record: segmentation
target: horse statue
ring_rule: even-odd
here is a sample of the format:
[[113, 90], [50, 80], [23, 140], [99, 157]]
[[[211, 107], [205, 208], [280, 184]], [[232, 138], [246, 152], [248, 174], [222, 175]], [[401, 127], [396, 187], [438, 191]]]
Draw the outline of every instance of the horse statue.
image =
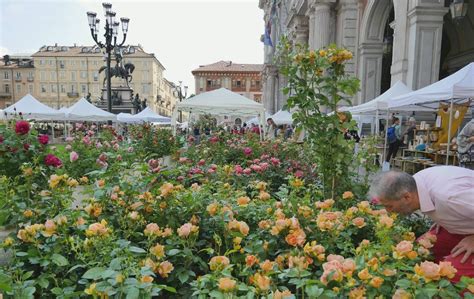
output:
[[[132, 80], [132, 74], [135, 68], [135, 66], [131, 63], [126, 63], [126, 64], [122, 66], [121, 63], [117, 63], [115, 66], [110, 68], [110, 78], [115, 77], [124, 79], [126, 82], [128, 87], [130, 87], [129, 84]], [[103, 83], [104, 87], [105, 86], [109, 73], [106, 66], [102, 66], [99, 70], [99, 74], [100, 73], [105, 70], [105, 75]]]

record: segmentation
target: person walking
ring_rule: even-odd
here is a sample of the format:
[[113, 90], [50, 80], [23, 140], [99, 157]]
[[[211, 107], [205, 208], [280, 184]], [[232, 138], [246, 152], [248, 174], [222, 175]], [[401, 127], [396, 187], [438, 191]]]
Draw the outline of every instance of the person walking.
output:
[[419, 210], [431, 219], [435, 224], [427, 234], [436, 235], [436, 242], [431, 249], [436, 262], [448, 261], [458, 270], [452, 281], [459, 281], [461, 276], [474, 277], [474, 170], [453, 166], [436, 166], [421, 171], [412, 176], [404, 172], [398, 171], [389, 171], [378, 174], [372, 182], [370, 193], [373, 199], [377, 201], [385, 207], [387, 211], [407, 215]]
[[401, 139], [401, 131], [400, 122], [399, 118], [395, 117], [392, 120], [392, 126], [387, 129], [387, 141], [389, 145], [388, 153], [387, 154], [385, 162], [390, 162], [391, 158], [395, 158], [397, 154], [399, 148], [402, 142]]

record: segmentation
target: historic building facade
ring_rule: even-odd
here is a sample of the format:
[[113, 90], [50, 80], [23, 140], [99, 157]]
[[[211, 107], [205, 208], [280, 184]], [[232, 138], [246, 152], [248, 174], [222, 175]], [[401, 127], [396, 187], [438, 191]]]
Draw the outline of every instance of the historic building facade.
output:
[[[32, 55], [37, 75], [35, 98], [53, 107], [68, 107], [82, 97], [86, 97], [90, 92], [92, 101], [96, 101], [101, 97], [104, 84], [105, 71], [99, 73], [99, 69], [105, 65], [104, 55], [97, 46], [45, 46]], [[146, 53], [141, 46], [130, 45], [123, 48], [123, 64], [130, 62], [135, 65], [130, 86], [141, 99], [147, 99], [148, 105], [156, 105], [163, 80], [164, 67], [152, 53]], [[122, 79], [112, 78], [112, 86], [126, 85]], [[116, 62], [112, 60], [110, 67], [114, 67]]]
[[[105, 87], [104, 83], [105, 71], [99, 72], [100, 68], [105, 65], [104, 55], [97, 46], [55, 46], [44, 46], [30, 57], [5, 56], [0, 62], [0, 109], [14, 103], [29, 93], [42, 102], [54, 108], [69, 107], [82, 97], [86, 97], [90, 94], [93, 103], [97, 102], [101, 97]], [[131, 45], [122, 48], [122, 64], [131, 63], [135, 66], [130, 85], [135, 94], [139, 95], [140, 99], [147, 99], [147, 105], [157, 112], [170, 116], [177, 99], [172, 92], [174, 84], [162, 76], [165, 69], [153, 53], [146, 53], [140, 45], [135, 46]], [[123, 79], [112, 78], [112, 86], [127, 85]], [[116, 62], [112, 60], [111, 67], [115, 66]]]
[[0, 61], [0, 108], [4, 108], [12, 104], [27, 94], [34, 94], [35, 90], [35, 69], [31, 57], [19, 56], [13, 56], [5, 55]]
[[310, 49], [320, 49], [333, 43], [351, 50], [355, 55], [346, 68], [348, 73], [357, 76], [361, 82], [361, 90], [357, 97], [353, 99], [353, 105], [366, 102], [381, 94], [397, 81], [401, 81], [413, 89], [419, 89], [449, 75], [474, 60], [474, 3], [470, 5], [466, 16], [458, 22], [454, 22], [448, 10], [452, 0], [290, 0], [259, 0], [259, 7], [264, 10], [264, 20], [267, 27], [267, 36], [271, 38], [272, 44], [265, 42], [263, 81], [264, 104], [269, 112], [275, 112], [283, 106], [286, 100], [280, 89], [286, 85], [285, 78], [279, 74], [278, 67], [274, 62], [275, 49], [281, 36], [285, 35], [294, 43], [307, 44]]
[[195, 79], [195, 95], [223, 87], [255, 101], [260, 102], [262, 101], [262, 71], [263, 65], [259, 64], [246, 64], [234, 63], [231, 61], [221, 61], [207, 65], [202, 65], [198, 68], [192, 71]]

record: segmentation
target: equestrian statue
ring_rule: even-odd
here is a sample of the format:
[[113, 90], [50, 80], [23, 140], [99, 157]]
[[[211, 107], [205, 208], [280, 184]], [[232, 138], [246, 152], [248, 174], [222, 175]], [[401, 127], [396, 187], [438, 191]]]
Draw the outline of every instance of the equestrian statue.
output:
[[[132, 80], [132, 74], [135, 68], [134, 64], [130, 63], [131, 62], [124, 64], [126, 65], [122, 65], [122, 55], [120, 54], [115, 54], [116, 59], [116, 63], [115, 67], [111, 67], [110, 70], [110, 76], [124, 79], [126, 82], [128, 87], [130, 88], [129, 84]], [[106, 66], [102, 66], [99, 70], [99, 74], [100, 73], [105, 70], [105, 75], [103, 83], [104, 87], [105, 86], [109, 73]]]

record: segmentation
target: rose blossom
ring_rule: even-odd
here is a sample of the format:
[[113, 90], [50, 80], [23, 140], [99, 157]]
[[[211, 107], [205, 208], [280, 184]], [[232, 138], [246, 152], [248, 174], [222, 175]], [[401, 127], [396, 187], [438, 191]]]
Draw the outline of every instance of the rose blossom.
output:
[[19, 135], [24, 135], [28, 133], [30, 129], [30, 124], [26, 121], [17, 121], [15, 125], [15, 132]]
[[42, 134], [44, 135], [39, 135], [38, 138], [39, 143], [43, 145], [49, 144], [48, 143], [49, 139], [48, 135], [46, 135]]
[[73, 150], [70, 154], [70, 162], [72, 162], [76, 161], [79, 157], [78, 153], [74, 151]]
[[45, 164], [48, 166], [60, 167], [62, 164], [61, 160], [57, 157], [52, 154], [48, 154], [44, 159]]
[[252, 149], [249, 147], [245, 147], [243, 150], [244, 155], [249, 156], [252, 154]]

